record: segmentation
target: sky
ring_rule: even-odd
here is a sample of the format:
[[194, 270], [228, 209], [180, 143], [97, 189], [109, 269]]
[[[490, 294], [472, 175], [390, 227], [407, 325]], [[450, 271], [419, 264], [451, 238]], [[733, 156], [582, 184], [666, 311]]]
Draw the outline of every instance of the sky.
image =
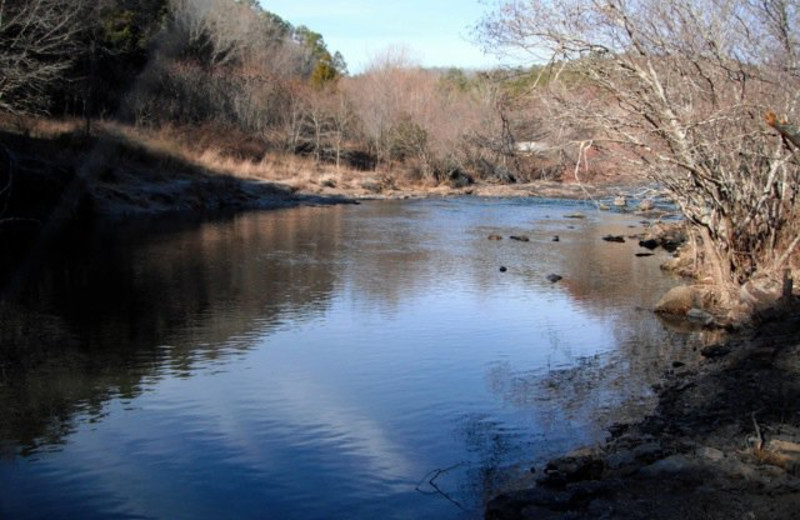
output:
[[345, 57], [350, 74], [359, 74], [376, 57], [390, 47], [401, 47], [407, 50], [412, 62], [427, 67], [457, 67], [469, 69], [491, 68], [500, 64], [497, 58], [483, 53], [479, 45], [471, 41], [471, 29], [489, 9], [477, 0], [405, 0], [401, 2], [384, 0], [260, 0], [262, 6], [295, 26], [304, 25], [323, 36], [330, 52], [338, 51]]

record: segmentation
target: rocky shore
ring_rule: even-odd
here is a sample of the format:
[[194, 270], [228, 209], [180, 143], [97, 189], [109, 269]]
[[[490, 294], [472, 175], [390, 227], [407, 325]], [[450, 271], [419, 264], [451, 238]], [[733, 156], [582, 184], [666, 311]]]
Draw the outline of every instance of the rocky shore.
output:
[[695, 350], [690, 363], [675, 362], [664, 368], [664, 378], [658, 390], [658, 405], [653, 414], [634, 424], [612, 425], [606, 443], [581, 449], [549, 462], [544, 468], [531, 468], [538, 480], [535, 488], [500, 495], [488, 503], [485, 513], [486, 520], [537, 519], [795, 519], [800, 508], [800, 302], [796, 298], [762, 317], [759, 324], [738, 332], [726, 341]]

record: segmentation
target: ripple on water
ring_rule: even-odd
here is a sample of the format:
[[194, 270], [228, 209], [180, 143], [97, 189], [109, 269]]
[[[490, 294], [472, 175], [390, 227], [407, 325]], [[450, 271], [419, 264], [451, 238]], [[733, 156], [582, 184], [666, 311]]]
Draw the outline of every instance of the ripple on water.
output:
[[[599, 438], [620, 407], [640, 413], [647, 405], [649, 376], [679, 348], [663, 346], [667, 335], [650, 313], [637, 313], [673, 283], [658, 271], [657, 259], [635, 259], [636, 244], [606, 244], [601, 235], [629, 233], [630, 216], [590, 212], [581, 203], [465, 199], [362, 205], [247, 214], [232, 219], [127, 236], [122, 229], [94, 238], [105, 246], [92, 261], [75, 256], [83, 249], [52, 256], [41, 279], [59, 282], [37, 288], [37, 296], [52, 308], [64, 302], [59, 319], [79, 336], [63, 357], [56, 348], [27, 361], [27, 373], [0, 389], [0, 406], [6, 417], [28, 417], [0, 429], [8, 437], [58, 447], [56, 454], [34, 449], [35, 458], [15, 455], [0, 462], [0, 480], [16, 482], [13, 491], [0, 486], [0, 518], [467, 518], [479, 516], [482, 498], [502, 487], [502, 471]], [[531, 242], [488, 241], [489, 233], [528, 235]], [[563, 214], [585, 211], [586, 219], [567, 222]], [[108, 294], [130, 294], [130, 302], [109, 301]], [[557, 285], [545, 280], [552, 271], [564, 276]], [[424, 477], [437, 473], [438, 492]]]

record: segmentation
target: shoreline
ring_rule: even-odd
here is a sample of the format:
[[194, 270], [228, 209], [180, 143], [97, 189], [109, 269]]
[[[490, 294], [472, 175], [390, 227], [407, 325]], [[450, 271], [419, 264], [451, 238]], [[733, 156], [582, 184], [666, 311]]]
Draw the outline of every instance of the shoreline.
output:
[[206, 212], [285, 208], [303, 204], [327, 204], [356, 203], [362, 200], [386, 200], [462, 196], [493, 197], [536, 197], [594, 201], [598, 207], [611, 208], [615, 198], [623, 195], [630, 199], [651, 198], [660, 194], [642, 181], [622, 178], [603, 178], [587, 184], [564, 181], [541, 180], [517, 184], [500, 184], [463, 175], [437, 184], [429, 179], [415, 179], [402, 169], [363, 171], [314, 163], [304, 158], [282, 154], [266, 156], [259, 161], [227, 156], [214, 149], [197, 148], [168, 133], [151, 135], [134, 128], [97, 121], [91, 134], [85, 134], [75, 122], [36, 121], [24, 132], [8, 127], [0, 129], [0, 159], [5, 167], [0, 173], [0, 184], [11, 188], [0, 193], [0, 203], [3, 208], [0, 230], [23, 222], [28, 226], [36, 221], [45, 224], [53, 217], [60, 220], [78, 217], [119, 219], [174, 214], [200, 214]]
[[654, 413], [634, 423], [611, 425], [608, 439], [596, 446], [585, 447], [551, 461], [543, 468], [532, 468], [538, 484], [533, 488], [502, 494], [488, 502], [484, 515], [487, 520], [540, 518], [555, 519], [665, 519], [794, 518], [800, 505], [800, 375], [796, 367], [800, 365], [800, 301], [797, 297], [780, 308], [774, 309], [757, 325], [738, 332], [725, 341], [697, 350], [690, 364], [676, 362], [664, 367], [663, 381], [657, 389], [658, 404]]

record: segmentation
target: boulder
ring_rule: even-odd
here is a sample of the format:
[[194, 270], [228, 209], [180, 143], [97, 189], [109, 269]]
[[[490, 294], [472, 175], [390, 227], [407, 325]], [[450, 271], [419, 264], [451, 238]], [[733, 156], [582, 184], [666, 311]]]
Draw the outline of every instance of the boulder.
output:
[[625, 243], [625, 240], [623, 236], [607, 235], [601, 238], [603, 239], [603, 240], [608, 242]]
[[530, 240], [529, 236], [523, 235], [513, 235], [509, 237], [511, 240], [523, 242], [529, 242]]
[[677, 286], [668, 291], [658, 302], [655, 307], [655, 312], [659, 313], [685, 316], [692, 308], [697, 308], [700, 300], [697, 290], [690, 286]]
[[639, 206], [639, 210], [644, 211], [650, 211], [654, 209], [655, 205], [653, 200], [651, 199], [645, 199], [640, 202]]
[[627, 205], [627, 201], [626, 197], [622, 196], [617, 196], [613, 201], [613, 205], [617, 207], [626, 207]]
[[563, 277], [559, 275], [555, 274], [549, 274], [546, 279], [552, 283], [555, 283], [563, 279]]
[[493, 241], [498, 241], [502, 240], [502, 236], [501, 236], [497, 234], [491, 234], [488, 236], [488, 240]]

